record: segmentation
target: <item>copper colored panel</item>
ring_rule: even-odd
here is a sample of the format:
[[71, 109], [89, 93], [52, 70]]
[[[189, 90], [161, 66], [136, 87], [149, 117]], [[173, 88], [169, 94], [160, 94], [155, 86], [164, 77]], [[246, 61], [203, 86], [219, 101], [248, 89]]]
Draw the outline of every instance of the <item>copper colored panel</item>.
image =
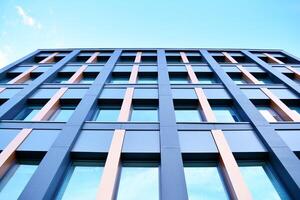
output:
[[55, 60], [54, 59], [57, 54], [58, 56], [58, 52], [56, 52], [52, 54], [41, 61], [39, 62], [40, 64], [49, 63], [53, 63]]
[[122, 148], [123, 143], [125, 135], [125, 130], [121, 130], [117, 129], [114, 133], [113, 137], [109, 151], [106, 161], [99, 187], [98, 187], [96, 199], [99, 200], [110, 200], [114, 199], [114, 195], [116, 188], [116, 187], [118, 180], [120, 165], [120, 159]]
[[64, 88], [66, 87], [59, 89], [54, 95], [47, 103], [36, 115], [32, 120], [33, 121], [38, 121], [45, 120], [49, 119], [52, 115], [58, 108], [60, 103], [59, 101], [60, 99], [67, 90], [69, 88]]
[[222, 53], [225, 57], [225, 59], [228, 63], [229, 62], [236, 64], [238, 63], [230, 54], [226, 52], [222, 52]]
[[196, 75], [193, 70], [191, 65], [186, 64], [186, 68], [189, 76], [189, 78], [191, 82], [191, 83], [196, 84], [198, 83], [198, 79]]
[[124, 122], [128, 121], [128, 120], [130, 116], [131, 107], [132, 101], [134, 90], [134, 88], [127, 88], [124, 99], [123, 100], [119, 116], [118, 121], [119, 122]]
[[281, 64], [285, 64], [283, 62], [273, 56], [268, 53], [264, 53], [265, 56], [267, 56], [270, 63]]
[[0, 88], [0, 93], [6, 89], [4, 88]]
[[248, 82], [255, 84], [260, 84], [259, 80], [258, 80], [247, 70], [241, 65], [237, 65], [237, 68], [242, 72], [243, 76], [244, 77], [245, 77]]
[[181, 58], [184, 64], [185, 63], [189, 63], [189, 61], [185, 53], [186, 52], [180, 52]]
[[284, 120], [291, 121], [300, 122], [300, 115], [296, 112], [294, 112], [287, 107], [281, 100], [268, 89], [266, 88], [261, 88], [262, 91], [269, 97], [271, 101], [271, 105], [273, 109], [277, 111], [277, 112]]
[[202, 89], [203, 88], [195, 88], [195, 91], [197, 95], [202, 111], [205, 117], [207, 122], [216, 122], [216, 120], [215, 116], [207, 99]]
[[87, 65], [82, 65], [73, 75], [68, 81], [68, 83], [78, 83], [83, 77], [83, 73], [87, 67]]
[[138, 76], [139, 65], [135, 64], [134, 66], [133, 64], [132, 70], [130, 76], [129, 82], [130, 84], [134, 84], [137, 83], [137, 77], [138, 79], [137, 75]]
[[16, 77], [7, 83], [9, 84], [22, 83], [29, 79], [30, 77], [30, 73], [38, 67], [38, 65], [35, 65], [33, 66]]
[[140, 63], [141, 61], [142, 52], [137, 52], [134, 63]]
[[16, 157], [15, 153], [17, 149], [30, 133], [33, 130], [31, 129], [22, 129], [18, 134], [5, 148], [1, 153], [0, 156], [0, 178], [4, 177], [3, 176], [10, 167], [15, 162], [16, 158]]
[[253, 199], [252, 198], [251, 194], [247, 187], [245, 182], [244, 181], [236, 161], [232, 153], [224, 135], [222, 131], [220, 130], [211, 130], [211, 132], [219, 152], [220, 156], [220, 161], [222, 169], [225, 175], [225, 179], [227, 184], [229, 187], [230, 192], [232, 199], [249, 200]]
[[97, 57], [99, 54], [99, 52], [97, 52], [93, 53], [93, 55], [85, 62], [88, 64], [92, 63], [96, 63], [97, 61]]
[[294, 68], [290, 66], [286, 66], [287, 70], [288, 69], [294, 73], [296, 78], [299, 79], [300, 79], [300, 72]]

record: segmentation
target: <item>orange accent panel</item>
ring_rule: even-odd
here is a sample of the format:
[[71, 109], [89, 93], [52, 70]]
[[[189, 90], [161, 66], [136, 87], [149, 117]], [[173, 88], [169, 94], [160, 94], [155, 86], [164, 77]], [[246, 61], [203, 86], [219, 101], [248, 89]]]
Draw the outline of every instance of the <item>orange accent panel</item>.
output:
[[93, 53], [93, 55], [85, 62], [88, 64], [97, 62], [97, 57], [99, 54], [99, 52], [97, 52]]
[[261, 89], [271, 100], [271, 105], [273, 108], [273, 109], [277, 111], [283, 119], [291, 121], [300, 122], [300, 115], [296, 112], [294, 112], [287, 107], [281, 100], [268, 89], [266, 88], [261, 88]]
[[268, 60], [272, 63], [281, 64], [285, 64], [283, 62], [273, 56], [268, 53], [264, 53], [264, 55], [268, 57]]
[[87, 65], [82, 65], [72, 76], [68, 81], [68, 83], [78, 83], [83, 77], [83, 73], [87, 67]]
[[37, 121], [46, 120], [50, 118], [52, 114], [56, 111], [59, 106], [59, 101], [60, 99], [67, 90], [69, 88], [60, 88], [55, 94], [47, 103], [36, 115], [32, 120], [33, 121]]
[[225, 60], [232, 63], [237, 64], [238, 63], [230, 54], [226, 52], [222, 52], [222, 53], [225, 57], [226, 59]]
[[0, 93], [6, 89], [4, 88], [0, 88]]
[[211, 132], [219, 152], [220, 156], [220, 160], [223, 172], [224, 172], [226, 181], [229, 187], [231, 195], [232, 195], [232, 199], [249, 200], [253, 199], [252, 198], [251, 194], [243, 179], [236, 161], [232, 153], [224, 135], [222, 131], [220, 130], [211, 130]]
[[22, 129], [18, 134], [5, 148], [1, 153], [0, 156], [0, 178], [4, 177], [3, 176], [10, 167], [11, 165], [15, 163], [16, 159], [16, 155], [15, 153], [17, 149], [30, 133], [33, 130], [31, 129]]
[[243, 75], [246, 79], [248, 81], [251, 83], [256, 84], [260, 84], [259, 80], [258, 80], [247, 70], [241, 65], [237, 65], [237, 67], [243, 74]]
[[134, 90], [134, 88], [127, 88], [124, 99], [122, 103], [122, 104], [118, 120], [118, 122], [124, 122], [128, 121], [130, 114], [131, 107], [132, 101]]
[[39, 66], [37, 65], [35, 65], [33, 66], [27, 70], [16, 77], [7, 83], [10, 84], [18, 83], [22, 83], [24, 82], [30, 78], [30, 73]]
[[137, 52], [134, 63], [140, 63], [141, 61], [142, 52]]
[[298, 79], [300, 79], [300, 72], [298, 71], [294, 68], [290, 66], [286, 66], [286, 68], [293, 72], [294, 74], [295, 72], [295, 77]]
[[115, 129], [109, 152], [106, 161], [101, 180], [97, 193], [96, 199], [99, 200], [112, 200], [114, 197], [116, 187], [119, 174], [120, 164], [120, 159], [122, 148], [123, 143], [125, 135], [125, 130], [121, 130], [117, 129], [116, 131]]
[[203, 112], [207, 122], [216, 122], [216, 120], [215, 116], [207, 99], [202, 88], [195, 88], [195, 91], [197, 95], [202, 111]]
[[54, 61], [55, 56], [58, 55], [58, 52], [56, 52], [52, 54], [41, 61], [39, 62], [40, 64], [49, 63], [53, 63]]
[[130, 76], [129, 83], [132, 84], [137, 83], [138, 74], [139, 66], [140, 65], [135, 65], [137, 64], [133, 65], [132, 70]]
[[181, 58], [184, 64], [185, 63], [189, 63], [189, 61], [185, 53], [186, 52], [180, 52]]

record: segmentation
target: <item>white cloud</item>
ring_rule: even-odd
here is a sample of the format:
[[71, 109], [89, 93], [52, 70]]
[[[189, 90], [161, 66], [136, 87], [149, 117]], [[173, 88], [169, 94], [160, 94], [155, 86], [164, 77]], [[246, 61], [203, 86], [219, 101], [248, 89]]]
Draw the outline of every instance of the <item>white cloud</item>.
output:
[[20, 6], [16, 6], [16, 7], [18, 14], [22, 19], [23, 24], [24, 24], [31, 27], [39, 29], [43, 28], [42, 27], [40, 23], [36, 21], [37, 20], [27, 14], [24, 9]]

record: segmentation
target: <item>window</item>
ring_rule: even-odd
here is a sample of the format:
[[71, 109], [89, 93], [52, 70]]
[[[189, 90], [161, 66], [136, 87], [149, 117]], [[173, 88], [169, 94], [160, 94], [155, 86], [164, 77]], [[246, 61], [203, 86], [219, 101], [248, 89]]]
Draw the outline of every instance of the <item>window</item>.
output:
[[283, 119], [281, 117], [275, 110], [268, 106], [257, 106], [257, 108], [259, 111], [264, 117], [267, 121], [272, 122], [283, 121]]
[[294, 112], [298, 113], [300, 116], [300, 107], [298, 106], [289, 106], [290, 109]]
[[176, 74], [170, 73], [169, 76], [170, 80], [170, 84], [188, 84], [189, 82], [189, 80], [187, 74], [186, 75], [182, 74]]
[[78, 162], [74, 162], [71, 167], [71, 168], [68, 172], [61, 188], [56, 198], [58, 200], [81, 199], [83, 196], [85, 200], [91, 200], [96, 198], [96, 195], [103, 171], [103, 167], [101, 163], [90, 163]]
[[35, 171], [38, 165], [30, 164], [16, 164], [12, 167], [11, 167], [2, 179], [0, 183], [0, 199], [18, 199], [19, 195], [20, 195]]
[[82, 84], [92, 84], [94, 82], [95, 78], [96, 77], [92, 77], [86, 76], [87, 77], [83, 77], [80, 81], [79, 83]]
[[255, 77], [260, 83], [261, 84], [273, 84], [278, 83], [274, 81], [265, 73], [253, 73], [253, 74]]
[[73, 113], [76, 107], [77, 106], [62, 106], [51, 116], [50, 121], [61, 122], [67, 122]]
[[118, 106], [109, 106], [105, 107], [99, 106], [99, 107], [94, 116], [93, 121], [104, 122], [116, 122], [118, 119], [120, 111], [120, 107]]
[[225, 199], [229, 199], [228, 195], [219, 172], [218, 167], [211, 164], [204, 165], [200, 166], [194, 163], [195, 164], [190, 164], [184, 167], [184, 171], [185, 175], [188, 194], [189, 200], [204, 199], [214, 200]]
[[224, 106], [212, 106], [212, 109], [215, 115], [217, 122], [237, 122], [241, 121], [240, 118], [232, 107]]
[[280, 183], [270, 167], [265, 163], [259, 163], [245, 164], [241, 163], [240, 166], [240, 170], [245, 181], [251, 193], [252, 193], [253, 199], [257, 200], [274, 199], [290, 199], [286, 192]]
[[129, 80], [129, 75], [113, 75], [110, 81], [111, 84], [127, 84]]
[[141, 200], [139, 199], [148, 200], [154, 200], [159, 199], [159, 172], [158, 167], [153, 164], [153, 166], [149, 164], [148, 166], [143, 165], [139, 164], [141, 166], [131, 166], [134, 164], [129, 165], [123, 164], [121, 171], [119, 187], [117, 196], [117, 200]]
[[130, 121], [135, 122], [157, 122], [158, 120], [158, 108], [155, 106], [144, 106], [136, 105], [138, 106], [133, 106], [131, 114], [131, 118]]
[[199, 107], [195, 106], [186, 106], [182, 107], [178, 106], [175, 106], [175, 110], [176, 122], [201, 122], [202, 120], [201, 113], [200, 115]]
[[63, 76], [59, 76], [53, 80], [52, 83], [59, 83], [63, 84], [67, 83], [70, 78], [71, 77]]
[[212, 84], [217, 83], [217, 82], [213, 75], [209, 73], [196, 73], [198, 80], [199, 84]]
[[141, 74], [143, 75], [138, 75], [138, 83], [141, 84], [157, 84], [157, 76], [153, 74]]
[[21, 120], [28, 121], [32, 120], [37, 113], [41, 110], [42, 106], [28, 106], [26, 107], [13, 119], [17, 120]]

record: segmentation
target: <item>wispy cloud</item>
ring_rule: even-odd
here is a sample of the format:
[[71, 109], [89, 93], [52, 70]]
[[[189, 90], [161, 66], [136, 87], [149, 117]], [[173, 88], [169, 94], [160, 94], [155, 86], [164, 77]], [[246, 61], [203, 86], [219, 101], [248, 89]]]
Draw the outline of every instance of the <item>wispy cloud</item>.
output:
[[17, 12], [18, 14], [22, 19], [23, 24], [34, 28], [41, 29], [42, 27], [40, 23], [35, 19], [26, 13], [24, 9], [20, 6], [16, 6]]

